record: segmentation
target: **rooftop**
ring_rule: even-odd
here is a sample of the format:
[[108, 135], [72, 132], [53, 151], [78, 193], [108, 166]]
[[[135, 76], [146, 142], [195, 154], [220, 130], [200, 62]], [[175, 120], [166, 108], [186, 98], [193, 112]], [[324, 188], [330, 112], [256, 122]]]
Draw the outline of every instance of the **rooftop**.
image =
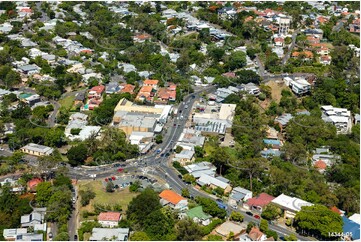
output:
[[119, 221], [121, 218], [121, 213], [119, 212], [103, 212], [98, 215], [98, 220], [101, 221]]
[[261, 193], [255, 197], [251, 198], [247, 201], [247, 205], [251, 206], [249, 207], [253, 206], [257, 207], [258, 206], [263, 207], [267, 205], [274, 199], [275, 199], [274, 197], [270, 195], [265, 193]]
[[296, 212], [300, 211], [303, 206], [312, 206], [313, 204], [298, 198], [288, 196], [284, 194], [279, 195], [279, 196], [272, 200], [272, 204], [273, 203], [280, 206], [285, 209], [289, 210], [293, 212]]
[[93, 228], [92, 233], [92, 235], [89, 240], [92, 241], [104, 241], [104, 238], [106, 238], [106, 240], [111, 240], [114, 236], [116, 239], [114, 240], [119, 241], [126, 241], [128, 240], [129, 232], [129, 228]]
[[192, 219], [195, 218], [196, 218], [200, 219], [205, 220], [210, 218], [213, 217], [203, 212], [202, 206], [199, 206], [195, 207], [191, 209], [186, 212], [187, 216]]
[[174, 205], [178, 204], [181, 200], [187, 200], [180, 195], [171, 190], [163, 190], [159, 195], [161, 198], [173, 204]]

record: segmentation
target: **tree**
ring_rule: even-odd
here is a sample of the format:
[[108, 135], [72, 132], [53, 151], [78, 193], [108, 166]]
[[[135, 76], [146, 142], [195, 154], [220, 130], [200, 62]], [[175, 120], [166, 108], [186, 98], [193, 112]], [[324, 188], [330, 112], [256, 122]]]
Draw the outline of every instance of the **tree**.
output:
[[163, 142], [163, 136], [159, 134], [155, 136], [155, 141], [158, 145], [159, 144]]
[[240, 160], [232, 162], [231, 166], [235, 167], [237, 169], [244, 170], [248, 173], [249, 177], [250, 185], [250, 189], [252, 192], [253, 186], [253, 178], [255, 178], [268, 166], [268, 162], [267, 159], [263, 158], [250, 158], [248, 159]]
[[83, 206], [87, 206], [90, 202], [91, 199], [95, 198], [95, 194], [96, 195], [94, 191], [88, 190], [82, 190], [78, 192], [81, 197], [81, 205]]
[[47, 204], [52, 194], [52, 184], [49, 182], [43, 182], [39, 184], [38, 184], [36, 188], [36, 201], [38, 205], [38, 206], [45, 207]]
[[244, 217], [241, 213], [236, 211], [232, 211], [231, 215], [230, 216], [230, 220], [238, 222], [242, 222], [244, 218]]
[[[152, 212], [162, 207], [160, 203], [159, 202], [159, 197], [157, 193], [151, 189], [150, 188], [146, 188], [142, 193], [132, 199], [128, 206], [127, 215], [127, 219], [133, 224], [138, 224], [143, 225], [144, 223], [144, 218], [146, 217]], [[143, 201], [147, 201], [146, 203]]]
[[145, 232], [141, 231], [136, 231], [131, 235], [130, 240], [133, 241], [149, 241], [151, 240], [147, 234]]
[[219, 208], [218, 204], [216, 202], [209, 198], [201, 197], [196, 197], [196, 202], [203, 207], [203, 211], [208, 214], [209, 214], [214, 217], [223, 218], [227, 215], [226, 210]]
[[277, 232], [271, 230], [267, 230], [265, 233], [266, 233], [267, 237], [273, 237], [275, 241], [278, 241], [278, 236]]
[[189, 174], [185, 174], [183, 177], [183, 180], [188, 183], [194, 183], [196, 180], [194, 176], [188, 173]]
[[303, 206], [300, 211], [296, 214], [294, 222], [295, 227], [298, 231], [302, 230], [307, 234], [314, 236], [321, 239], [331, 239], [331, 233], [342, 233], [343, 229], [342, 230], [343, 223], [342, 219], [340, 215], [332, 211], [325, 206], [321, 205], [315, 205], [311, 206]]
[[67, 154], [67, 158], [69, 159], [69, 163], [73, 166], [76, 166], [80, 164], [83, 164], [85, 159], [86, 159], [88, 150], [86, 145], [82, 143], [80, 145], [74, 146], [70, 148]]
[[131, 184], [129, 188], [130, 191], [133, 192], [137, 192], [141, 186], [141, 184], [139, 180], [137, 180]]
[[244, 52], [240, 51], [236, 51], [231, 54], [231, 55], [227, 57], [226, 62], [226, 63], [230, 70], [233, 70], [244, 67], [246, 64], [246, 55]]
[[187, 198], [190, 197], [190, 193], [188, 189], [189, 188], [182, 188], [181, 196], [182, 194], [182, 196]]
[[109, 181], [111, 182], [107, 182], [106, 188], [106, 192], [112, 193], [113, 191], [114, 193], [114, 186], [113, 182]]
[[262, 218], [263, 218], [267, 220], [274, 220], [278, 218], [281, 214], [282, 211], [281, 210], [279, 207], [273, 204], [268, 204], [265, 209], [262, 213]]
[[202, 147], [200, 146], [196, 146], [194, 147], [195, 155], [197, 158], [202, 158], [204, 157], [204, 153], [205, 153]]
[[268, 221], [264, 219], [261, 219], [259, 228], [260, 228], [261, 231], [264, 232], [264, 233], [268, 231]]
[[202, 231], [199, 225], [194, 222], [190, 219], [189, 218], [187, 219], [183, 219], [178, 222], [175, 227], [177, 238], [178, 241], [194, 241], [201, 240], [202, 236]]
[[249, 222], [247, 225], [246, 232], [249, 233], [252, 229], [252, 228], [256, 226], [257, 225], [253, 222]]
[[176, 240], [175, 238], [174, 227], [174, 219], [166, 214], [161, 209], [157, 209], [144, 218], [144, 231], [149, 235], [152, 240], [168, 240], [166, 239]]
[[180, 153], [183, 149], [183, 147], [179, 146], [177, 146], [175, 150], [176, 153]]
[[285, 236], [285, 240], [288, 241], [298, 241], [297, 236], [296, 238], [295, 234], [290, 234], [289, 236]]
[[62, 232], [58, 234], [57, 234], [54, 239], [56, 241], [69, 241], [69, 234], [66, 232]]

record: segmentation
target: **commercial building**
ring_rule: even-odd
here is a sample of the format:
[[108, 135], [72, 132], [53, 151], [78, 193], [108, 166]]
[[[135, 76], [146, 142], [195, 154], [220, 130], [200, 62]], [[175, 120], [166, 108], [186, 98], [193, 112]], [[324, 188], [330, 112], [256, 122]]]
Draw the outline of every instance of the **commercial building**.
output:
[[36, 144], [32, 143], [29, 143], [29, 144], [19, 149], [23, 152], [31, 155], [40, 156], [51, 155], [54, 150], [53, 148], [46, 146]]
[[134, 112], [129, 112], [119, 111], [117, 112], [116, 112], [113, 118], [113, 125], [118, 127], [118, 128], [123, 130], [126, 134], [128, 136], [130, 136], [132, 132], [136, 131], [141, 132], [154, 132], [155, 129], [157, 124], [157, 119], [160, 115], [146, 113]]

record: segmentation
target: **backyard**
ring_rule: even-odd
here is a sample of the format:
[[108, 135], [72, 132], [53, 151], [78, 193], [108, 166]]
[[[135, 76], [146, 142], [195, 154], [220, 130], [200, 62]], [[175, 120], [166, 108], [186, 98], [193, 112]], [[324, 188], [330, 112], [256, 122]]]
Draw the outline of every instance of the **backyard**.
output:
[[75, 99], [75, 97], [73, 96], [68, 96], [60, 100], [59, 101], [60, 105], [66, 109], [70, 109], [72, 106]]
[[134, 197], [138, 195], [138, 193], [130, 192], [128, 187], [120, 190], [117, 190], [111, 193], [106, 192], [101, 180], [97, 180], [95, 181], [83, 181], [79, 182], [78, 187], [79, 185], [79, 190], [92, 190], [95, 194], [95, 198], [91, 200], [89, 205], [80, 208], [80, 221], [91, 220], [95, 218], [95, 216], [90, 216], [84, 219], [84, 211], [90, 212], [94, 212], [94, 205], [97, 204], [104, 206], [108, 206], [121, 205], [123, 214], [126, 210], [129, 203]]

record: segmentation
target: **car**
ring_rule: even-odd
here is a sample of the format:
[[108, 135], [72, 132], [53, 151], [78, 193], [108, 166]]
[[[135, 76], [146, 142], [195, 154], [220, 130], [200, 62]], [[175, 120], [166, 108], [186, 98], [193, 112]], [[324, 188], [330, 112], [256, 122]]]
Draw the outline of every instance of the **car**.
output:
[[169, 157], [170, 155], [169, 151], [168, 153], [165, 154], [165, 157]]
[[77, 241], [78, 239], [78, 235], [74, 235], [74, 241]]
[[188, 105], [185, 105], [185, 109], [188, 109]]
[[174, 123], [173, 126], [176, 127], [178, 125]]
[[256, 214], [257, 215], [252, 216], [255, 217], [253, 218], [260, 219], [260, 216]]
[[218, 199], [215, 200], [218, 202], [223, 203], [223, 200], [218, 198]]
[[116, 171], [121, 172], [125, 169], [121, 168], [120, 168]]
[[54, 233], [50, 232], [49, 231], [48, 236], [50, 239], [53, 238], [53, 234]]
[[248, 211], [245, 213], [250, 216], [253, 216], [253, 213]]
[[238, 206], [234, 204], [235, 205], [231, 205], [232, 208], [234, 209], [238, 209]]
[[165, 155], [163, 152], [160, 156], [160, 157], [164, 157]]
[[178, 175], [178, 178], [183, 179], [182, 176], [183, 175]]

